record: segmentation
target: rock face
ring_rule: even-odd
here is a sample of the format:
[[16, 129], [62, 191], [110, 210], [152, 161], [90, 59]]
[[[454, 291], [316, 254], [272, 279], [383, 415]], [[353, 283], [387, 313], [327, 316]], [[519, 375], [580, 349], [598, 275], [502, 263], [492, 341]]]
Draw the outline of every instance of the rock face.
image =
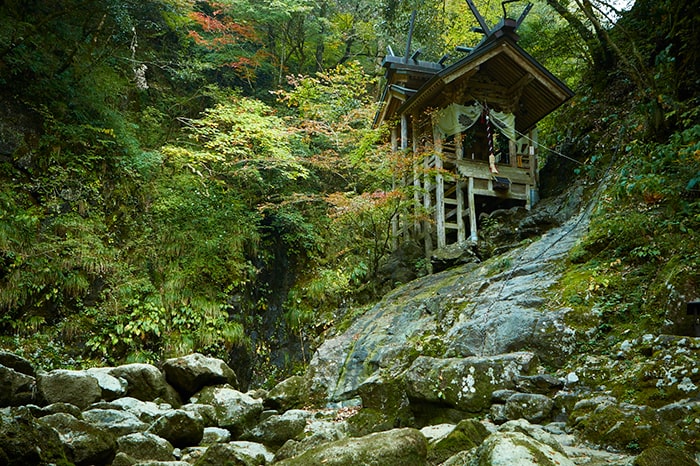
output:
[[535, 353], [542, 362], [555, 367], [560, 366], [575, 348], [575, 331], [565, 323], [569, 308], [544, 311], [542, 291], [554, 284], [559, 276], [554, 265], [563, 258], [586, 230], [586, 214], [548, 232], [539, 240], [501, 256], [496, 262], [480, 264], [470, 263], [418, 279], [387, 294], [382, 301], [355, 322], [343, 333], [324, 342], [317, 350], [310, 364], [308, 373], [312, 395], [322, 399], [341, 400], [356, 396], [359, 385], [378, 371], [387, 372], [392, 377], [408, 369], [417, 355], [443, 358], [481, 356], [492, 356], [526, 350]]
[[412, 402], [446, 404], [462, 411], [478, 414], [487, 411], [491, 405], [491, 396], [494, 391], [514, 387], [516, 378], [522, 373], [528, 373], [536, 365], [536, 356], [531, 353], [522, 352], [488, 357], [451, 358], [444, 359], [421, 356], [417, 358], [406, 373], [407, 393]]

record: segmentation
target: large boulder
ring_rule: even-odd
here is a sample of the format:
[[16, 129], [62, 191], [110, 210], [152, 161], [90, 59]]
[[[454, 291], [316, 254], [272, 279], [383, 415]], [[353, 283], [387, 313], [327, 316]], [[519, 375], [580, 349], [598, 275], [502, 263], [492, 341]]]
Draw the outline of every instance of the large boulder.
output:
[[508, 420], [525, 419], [530, 422], [535, 423], [543, 423], [550, 420], [554, 405], [553, 400], [545, 395], [525, 393], [515, 393], [508, 398], [505, 404], [504, 414]]
[[489, 434], [486, 428], [479, 421], [472, 419], [465, 419], [455, 426], [447, 424], [448, 428], [436, 432], [427, 427], [421, 430], [428, 440], [428, 453], [427, 458], [431, 464], [439, 464], [461, 451], [467, 451], [477, 447], [487, 438]]
[[37, 388], [40, 399], [47, 404], [61, 402], [70, 403], [82, 409], [84, 409], [93, 403], [100, 400], [102, 396], [102, 390], [97, 380], [85, 371], [79, 370], [53, 370], [53, 371], [41, 373], [37, 375]]
[[406, 390], [406, 384], [403, 377], [385, 379], [378, 374], [375, 374], [364, 381], [358, 388], [358, 393], [362, 401], [363, 408], [374, 410], [382, 416], [392, 428], [399, 427], [409, 427], [413, 426], [415, 421]]
[[1, 365], [14, 370], [17, 372], [33, 377], [37, 376], [36, 375], [35, 370], [30, 361], [20, 356], [13, 353], [2, 350], [0, 350], [0, 365]]
[[57, 431], [50, 427], [37, 421], [25, 407], [0, 409], [0, 464], [8, 466], [27, 466], [52, 464], [68, 464], [62, 442]]
[[35, 378], [31, 376], [0, 364], [0, 386], [4, 388], [0, 392], [0, 407], [15, 406], [25, 405], [31, 402], [33, 398], [33, 389], [35, 386]]
[[669, 443], [672, 444], [683, 438], [682, 432], [676, 424], [664, 421], [656, 410], [649, 407], [624, 403], [619, 403], [612, 399], [601, 399], [596, 398], [581, 400], [575, 407], [568, 423], [573, 427], [582, 438], [596, 445], [606, 445], [621, 450], [635, 452], [655, 446], [661, 446]]
[[445, 358], [418, 357], [406, 373], [407, 392], [412, 405], [419, 409], [423, 405], [429, 405], [426, 411], [435, 406], [447, 406], [469, 413], [486, 413], [490, 407], [493, 391], [514, 388], [517, 377], [533, 370], [537, 360], [534, 354], [526, 352], [520, 352], [489, 357]]
[[279, 383], [269, 391], [264, 400], [265, 405], [274, 409], [285, 411], [291, 409], [300, 409], [310, 405], [310, 391], [309, 384], [306, 378], [301, 376], [292, 376]]
[[202, 355], [203, 354], [195, 353], [182, 357], [174, 358], [166, 360], [163, 366], [167, 382], [175, 388], [185, 400], [206, 386], [211, 385], [219, 385], [228, 384], [234, 387], [238, 386], [236, 375], [232, 369], [223, 361], [219, 359]]
[[92, 368], [87, 369], [87, 373], [96, 379], [102, 391], [102, 399], [109, 401], [125, 396], [127, 392], [128, 382], [124, 379], [115, 377], [110, 374], [111, 368]]
[[303, 434], [299, 435], [298, 440], [289, 439], [276, 453], [275, 458], [277, 461], [297, 456], [306, 451], [327, 443], [333, 442], [348, 437], [348, 433], [349, 429], [346, 422], [339, 422], [335, 420], [323, 419], [315, 419], [308, 422]]
[[474, 464], [481, 466], [574, 466], [574, 462], [558, 451], [520, 432], [496, 432], [488, 437], [474, 454], [478, 459]]
[[59, 432], [61, 438], [66, 448], [69, 459], [77, 465], [105, 465], [111, 463], [116, 453], [117, 445], [115, 436], [108, 431], [64, 413], [57, 413], [41, 418], [41, 422], [55, 429]]
[[180, 397], [173, 387], [167, 383], [165, 377], [158, 368], [149, 364], [135, 363], [116, 367], [110, 369], [109, 374], [118, 378], [122, 378], [127, 381], [127, 396], [135, 398], [144, 401], [150, 401], [161, 400], [175, 407], [179, 407], [181, 403]]
[[640, 455], [635, 458], [633, 465], [636, 466], [697, 466], [698, 462], [685, 452], [674, 448], [670, 446], [656, 446], [644, 450]]
[[173, 410], [166, 413], [155, 421], [147, 431], [167, 440], [175, 447], [179, 448], [198, 445], [201, 441], [203, 437], [204, 425], [202, 418], [190, 412], [182, 410]]
[[107, 430], [111, 432], [118, 437], [132, 433], [143, 432], [148, 429], [149, 425], [141, 420], [134, 414], [128, 411], [124, 411], [116, 409], [89, 409], [82, 413], [82, 419], [94, 425]]
[[172, 409], [172, 406], [166, 403], [159, 404], [151, 401], [144, 401], [131, 397], [124, 397], [112, 401], [92, 405], [91, 409], [103, 409], [107, 410], [112, 409], [125, 411], [134, 415], [142, 421], [149, 424], [153, 422], [158, 418], [168, 411]]
[[196, 466], [218, 466], [222, 465], [233, 466], [256, 466], [270, 464], [275, 456], [262, 445], [251, 442], [232, 442], [230, 443], [218, 443], [210, 446], [202, 456], [195, 463]]
[[427, 447], [427, 440], [418, 430], [410, 428], [402, 428], [383, 432], [370, 434], [359, 438], [347, 438], [311, 449], [298, 456], [280, 461], [276, 464], [280, 466], [305, 466], [319, 464], [327, 466], [404, 466], [408, 465], [415, 466], [426, 465]]
[[232, 434], [236, 438], [241, 435], [244, 431], [252, 427], [256, 424], [263, 409], [263, 404], [261, 399], [257, 399], [236, 390], [229, 386], [206, 387], [190, 398], [193, 403], [205, 404], [213, 406], [215, 410], [217, 426], [228, 429]]
[[134, 433], [117, 438], [118, 449], [113, 466], [118, 466], [131, 465], [137, 462], [146, 461], [171, 461], [175, 459], [173, 455], [174, 448], [167, 440], [150, 433]]
[[295, 438], [304, 431], [311, 413], [307, 411], [297, 410], [291, 410], [279, 415], [273, 415], [267, 418], [253, 428], [247, 431], [240, 436], [241, 440], [247, 440], [257, 442], [276, 449], [282, 446], [287, 440]]

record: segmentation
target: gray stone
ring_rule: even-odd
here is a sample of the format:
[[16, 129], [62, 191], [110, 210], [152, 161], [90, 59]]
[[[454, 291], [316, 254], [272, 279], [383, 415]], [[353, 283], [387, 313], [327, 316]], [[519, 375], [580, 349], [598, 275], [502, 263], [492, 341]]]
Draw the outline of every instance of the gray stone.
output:
[[66, 465], [67, 461], [62, 442], [57, 431], [33, 418], [29, 410], [23, 407], [17, 408], [0, 408], [0, 461], [3, 465], [14, 466], [39, 465], [56, 463]]
[[536, 374], [538, 375], [526, 376], [520, 376], [516, 381], [516, 389], [521, 392], [546, 395], [551, 397], [564, 387], [564, 381], [551, 375], [545, 374]]
[[172, 409], [172, 406], [166, 403], [157, 403], [149, 401], [143, 401], [130, 397], [123, 397], [108, 403], [102, 403], [91, 406], [95, 409], [114, 409], [126, 411], [134, 415], [144, 422], [150, 424], [166, 412]]
[[60, 437], [64, 444], [69, 459], [77, 465], [110, 464], [115, 455], [117, 447], [115, 436], [107, 430], [103, 429], [64, 413], [58, 413], [45, 416], [41, 418], [41, 422], [55, 429], [59, 432]]
[[498, 432], [489, 436], [477, 450], [475, 454], [478, 459], [478, 465], [482, 466], [541, 466], [546, 465], [555, 466], [574, 466], [574, 462], [564, 455], [549, 446], [538, 441], [520, 432]]
[[309, 383], [306, 378], [299, 376], [292, 376], [279, 383], [268, 392], [264, 400], [265, 405], [280, 410], [285, 411], [291, 409], [300, 409], [310, 404], [310, 392]]
[[505, 415], [510, 420], [521, 419], [521, 418], [533, 423], [541, 423], [550, 420], [554, 404], [552, 399], [544, 395], [525, 393], [517, 393], [508, 398], [505, 405]]
[[257, 422], [263, 408], [262, 400], [253, 398], [236, 390], [229, 386], [219, 386], [215, 387], [207, 387], [191, 397], [191, 402], [209, 405], [214, 407], [216, 415], [217, 426], [230, 430], [234, 437], [238, 437], [246, 430], [253, 427]]
[[332, 442], [348, 437], [348, 428], [346, 422], [338, 422], [333, 420], [317, 419], [309, 422], [306, 427], [304, 433], [300, 436], [300, 440], [289, 440], [276, 452], [275, 459], [276, 461], [297, 456], [306, 451], [324, 444]]
[[182, 410], [173, 410], [167, 412], [155, 421], [147, 431], [167, 440], [175, 447], [197, 446], [201, 441], [203, 437], [204, 425], [202, 418], [192, 413]]
[[54, 370], [49, 372], [41, 373], [37, 375], [37, 389], [40, 397], [46, 404], [50, 404], [60, 402], [70, 403], [82, 409], [101, 399], [102, 391], [97, 380], [85, 371], [63, 370]]
[[196, 466], [218, 466], [222, 465], [239, 466], [252, 466], [265, 465], [267, 462], [266, 456], [262, 451], [238, 444], [230, 443], [218, 443], [209, 447], [203, 455], [196, 462]]
[[234, 387], [238, 386], [236, 375], [232, 369], [223, 361], [219, 359], [208, 357], [198, 353], [194, 353], [183, 357], [169, 359], [165, 361], [163, 367], [165, 374], [166, 380], [186, 399], [206, 386], [228, 384]]
[[[72, 404], [68, 403], [58, 402], [40, 408], [36, 406], [37, 410], [32, 410], [32, 414], [37, 418], [52, 414], [60, 413], [64, 413], [69, 414], [78, 419], [82, 419], [82, 411], [76, 406]], [[31, 409], [33, 406], [27, 406]]]
[[0, 365], [1, 365], [14, 370], [17, 372], [33, 377], [37, 376], [36, 375], [35, 370], [32, 364], [26, 359], [20, 356], [13, 353], [2, 350], [0, 350]]
[[180, 408], [184, 410], [202, 418], [205, 427], [217, 427], [217, 417], [216, 410], [212, 405], [193, 403], [188, 403]]
[[533, 353], [522, 352], [488, 357], [450, 358], [443, 359], [423, 357], [417, 358], [406, 374], [407, 392], [412, 404], [417, 403], [428, 403], [448, 405], [462, 411], [477, 413], [487, 412], [491, 405], [491, 399], [493, 391], [513, 388], [516, 377], [531, 370], [536, 362], [536, 357]]
[[508, 421], [505, 410], [505, 404], [494, 404], [490, 406], [489, 414], [489, 418], [492, 422], [496, 424], [500, 424], [504, 423]]
[[180, 398], [175, 389], [167, 383], [165, 377], [158, 368], [149, 364], [135, 363], [121, 366], [110, 369], [109, 374], [118, 378], [122, 378], [127, 381], [127, 395], [142, 401], [152, 401], [161, 400], [175, 407], [179, 407], [181, 404]]
[[281, 447], [287, 440], [295, 438], [305, 430], [307, 420], [312, 415], [308, 411], [296, 410], [290, 410], [281, 415], [272, 415], [251, 429], [245, 432], [240, 436], [241, 440], [246, 440], [264, 444], [264, 445], [277, 448]]
[[132, 433], [143, 432], [147, 430], [150, 425], [140, 420], [135, 414], [128, 411], [124, 411], [115, 409], [90, 409], [83, 412], [82, 417], [85, 421], [89, 422], [94, 425], [108, 430], [118, 437]]
[[498, 430], [501, 432], [519, 432], [525, 434], [541, 443], [549, 446], [553, 449], [565, 455], [565, 450], [555, 436], [548, 432], [541, 426], [532, 424], [526, 420], [522, 419], [517, 420], [511, 420], [500, 426]]
[[[427, 458], [430, 464], [439, 464], [461, 451], [470, 450], [479, 446], [489, 434], [487, 430], [479, 421], [472, 419], [467, 419], [462, 421], [451, 429], [431, 438], [426, 435], [428, 442], [428, 449]], [[425, 435], [424, 429], [420, 431]]]
[[102, 391], [102, 398], [107, 401], [110, 401], [125, 396], [127, 392], [127, 381], [122, 378], [118, 378], [111, 375], [110, 372], [113, 368], [92, 368], [87, 369], [87, 373], [96, 379]]
[[229, 431], [225, 429], [216, 427], [205, 427], [203, 430], [203, 436], [200, 445], [211, 445], [217, 443], [228, 443], [231, 439], [231, 435]]
[[36, 378], [0, 364], [0, 387], [4, 387], [0, 391], [0, 407], [25, 405], [32, 402], [33, 396], [32, 392], [35, 385], [35, 379]]
[[126, 456], [129, 460], [170, 461], [175, 459], [173, 455], [174, 448], [168, 441], [153, 434], [147, 433], [134, 433], [117, 438], [118, 450], [117, 455], [122, 457]]
[[424, 436], [418, 430], [410, 428], [404, 428], [371, 434], [358, 438], [348, 438], [322, 445], [307, 451], [298, 456], [274, 463], [280, 466], [304, 466], [322, 464], [326, 466], [352, 466], [356, 465], [371, 466], [419, 466], [426, 465], [427, 447], [427, 442]]

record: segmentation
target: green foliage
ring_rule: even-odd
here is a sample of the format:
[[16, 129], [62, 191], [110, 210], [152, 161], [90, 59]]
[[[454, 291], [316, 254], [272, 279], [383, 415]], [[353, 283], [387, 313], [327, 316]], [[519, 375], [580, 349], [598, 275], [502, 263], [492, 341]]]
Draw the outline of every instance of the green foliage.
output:
[[672, 134], [668, 144], [656, 145], [635, 141], [626, 147], [628, 153], [629, 163], [622, 171], [619, 186], [622, 191], [649, 205], [663, 203], [677, 209], [692, 207], [684, 200], [682, 195], [686, 190], [697, 191], [698, 180], [700, 173], [700, 125], [696, 125], [681, 132]]

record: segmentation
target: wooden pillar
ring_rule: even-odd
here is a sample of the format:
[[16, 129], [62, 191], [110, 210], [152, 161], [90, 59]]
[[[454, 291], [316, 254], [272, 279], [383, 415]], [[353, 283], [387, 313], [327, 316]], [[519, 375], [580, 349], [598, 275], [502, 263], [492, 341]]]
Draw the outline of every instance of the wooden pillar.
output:
[[[458, 172], [455, 173], [456, 179], [456, 189], [457, 213], [458, 243], [461, 244], [466, 242], [466, 226], [464, 220], [465, 213], [464, 196], [464, 189], [465, 185]], [[463, 160], [464, 156], [463, 135], [460, 133], [455, 136], [456, 148], [456, 156], [457, 160]]]
[[[392, 249], [394, 250], [398, 249], [399, 237], [399, 218], [396, 216], [394, 216], [391, 221], [392, 239]], [[395, 125], [391, 130], [391, 149], [395, 156], [398, 149], [398, 129]], [[397, 185], [396, 179], [395, 175], [392, 175], [392, 190], [396, 189]]]
[[[425, 155], [423, 162], [423, 185], [424, 189], [423, 196], [423, 207], [426, 215], [429, 215], [432, 209], [432, 203], [431, 199], [432, 195], [432, 184], [430, 178], [430, 174], [431, 156]], [[428, 264], [430, 260], [433, 248], [432, 237], [432, 224], [427, 218], [424, 222], [423, 232], [424, 236], [425, 253]]]
[[438, 248], [444, 248], [446, 245], [445, 218], [444, 187], [444, 178], [442, 174], [443, 163], [442, 158], [442, 138], [435, 126], [433, 132], [435, 159], [436, 181], [436, 206], [435, 204], [436, 212], [435, 219], [436, 223], [437, 245]]
[[417, 122], [418, 118], [414, 115], [412, 119], [413, 147], [412, 161], [413, 173], [413, 187], [414, 191], [413, 195], [414, 199], [414, 234], [417, 238], [421, 230], [421, 226], [419, 220], [419, 212], [421, 201], [421, 181], [419, 171], [419, 162], [417, 156], [419, 149], [419, 128]]
[[468, 187], [468, 202], [469, 206], [470, 226], [471, 232], [470, 236], [470, 240], [476, 243], [478, 239], [477, 228], [477, 223], [475, 203], [474, 188], [474, 178], [469, 176]]
[[517, 145], [515, 141], [513, 140], [509, 140], [509, 157], [510, 165], [513, 167], [517, 167]]

